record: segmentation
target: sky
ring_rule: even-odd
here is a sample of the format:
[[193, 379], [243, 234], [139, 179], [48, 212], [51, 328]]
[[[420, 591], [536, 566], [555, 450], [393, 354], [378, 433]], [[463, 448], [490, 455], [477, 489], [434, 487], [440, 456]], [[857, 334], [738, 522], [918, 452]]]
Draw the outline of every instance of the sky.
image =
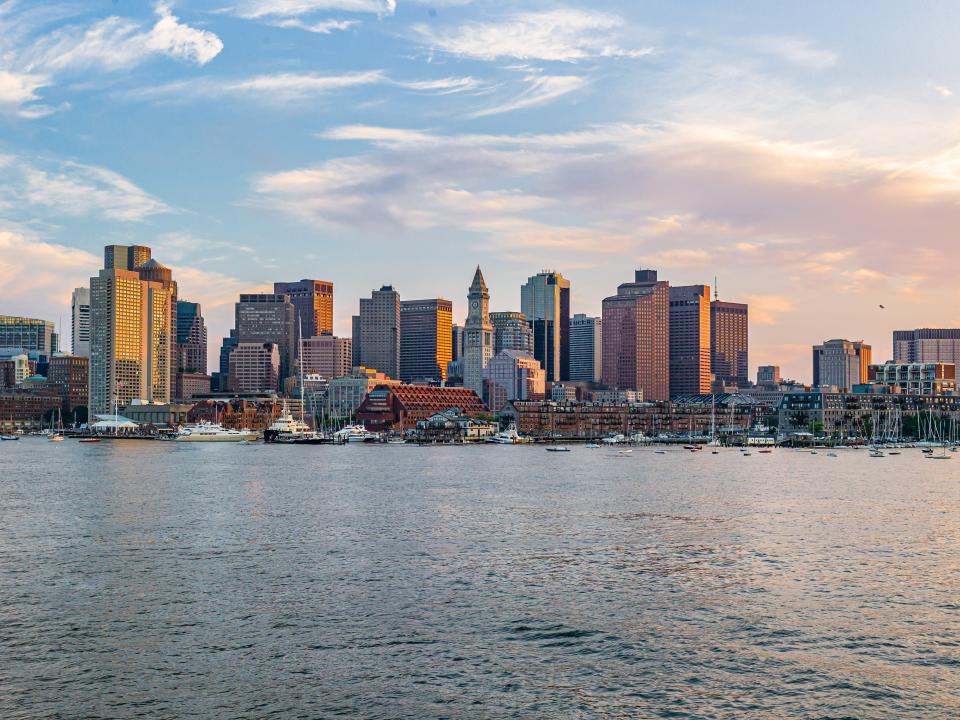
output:
[[456, 320], [466, 315], [466, 292], [478, 263], [491, 290], [491, 310], [519, 310], [521, 283], [543, 268], [561, 271], [572, 283], [572, 311], [599, 315], [602, 300], [643, 266], [675, 284], [718, 284], [719, 297], [751, 305], [751, 365], [778, 364], [789, 377], [810, 381], [810, 345], [834, 337], [867, 340], [878, 362], [890, 358], [892, 329], [960, 325], [955, 267], [960, 241], [960, 53], [952, 30], [960, 25], [960, 4], [870, 1], [782, 3], [615, 0], [561, 3], [505, 0], [227, 0], [176, 2], [0, 0], [0, 312], [69, 322], [69, 292], [99, 270], [105, 243], [146, 243], [175, 273], [182, 298], [202, 303], [214, 356], [239, 293], [269, 288], [273, 281], [319, 278], [335, 282], [335, 332], [348, 336], [359, 297], [390, 283], [407, 299], [442, 296], [453, 300]]

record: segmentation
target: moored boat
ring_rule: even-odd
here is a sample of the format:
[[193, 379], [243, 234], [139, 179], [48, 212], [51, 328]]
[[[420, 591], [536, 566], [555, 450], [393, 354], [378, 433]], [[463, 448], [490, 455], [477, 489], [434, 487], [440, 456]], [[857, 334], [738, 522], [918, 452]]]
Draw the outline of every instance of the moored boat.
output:
[[202, 422], [197, 424], [186, 426], [175, 435], [175, 440], [181, 442], [238, 442], [256, 439], [257, 435], [254, 431], [244, 430], [228, 429], [217, 423]]

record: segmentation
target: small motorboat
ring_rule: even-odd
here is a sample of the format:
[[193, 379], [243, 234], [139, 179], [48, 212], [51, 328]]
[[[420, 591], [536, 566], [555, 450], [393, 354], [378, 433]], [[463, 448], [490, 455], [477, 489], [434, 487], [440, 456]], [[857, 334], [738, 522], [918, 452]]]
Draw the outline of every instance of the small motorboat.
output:
[[19, 439], [18, 436], [14, 435], [0, 435], [0, 441], [15, 441]]
[[550, 446], [545, 449], [549, 452], [570, 452], [569, 448], [565, 446]]
[[656, 449], [655, 454], [666, 454], [666, 451], [664, 450], [657, 450]]
[[588, 443], [583, 446], [587, 449], [598, 449], [601, 447], [599, 444], [593, 443]]
[[101, 439], [97, 438], [81, 438], [77, 441], [80, 443], [99, 443]]
[[632, 454], [633, 450], [631, 449], [624, 449], [618, 451], [618, 455], [627, 455]]
[[761, 454], [771, 454], [772, 452], [772, 450], [766, 449], [764, 450], [759, 450], [758, 452]]
[[886, 457], [885, 453], [878, 451], [872, 451], [869, 453], [869, 457], [874, 458], [881, 458]]

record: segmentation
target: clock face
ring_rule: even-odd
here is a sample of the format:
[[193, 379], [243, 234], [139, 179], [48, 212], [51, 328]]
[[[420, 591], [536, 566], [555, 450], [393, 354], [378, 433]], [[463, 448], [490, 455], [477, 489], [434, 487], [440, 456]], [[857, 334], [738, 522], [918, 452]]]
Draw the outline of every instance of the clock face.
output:
[[471, 302], [471, 306], [473, 310], [477, 309], [479, 305], [479, 303], [476, 299]]

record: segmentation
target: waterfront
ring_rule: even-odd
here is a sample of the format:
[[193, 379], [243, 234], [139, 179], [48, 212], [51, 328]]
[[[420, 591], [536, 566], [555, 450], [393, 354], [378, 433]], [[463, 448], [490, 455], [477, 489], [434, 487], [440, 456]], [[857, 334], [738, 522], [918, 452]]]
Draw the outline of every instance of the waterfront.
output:
[[25, 438], [0, 449], [0, 717], [18, 718], [555, 717], [956, 717], [960, 708], [960, 518], [960, 463], [925, 462], [917, 450], [877, 460], [860, 451], [813, 455], [782, 449], [766, 456], [639, 448], [627, 456], [608, 449], [545, 453], [543, 447], [424, 447], [410, 446], [289, 447], [131, 442], [84, 445]]

